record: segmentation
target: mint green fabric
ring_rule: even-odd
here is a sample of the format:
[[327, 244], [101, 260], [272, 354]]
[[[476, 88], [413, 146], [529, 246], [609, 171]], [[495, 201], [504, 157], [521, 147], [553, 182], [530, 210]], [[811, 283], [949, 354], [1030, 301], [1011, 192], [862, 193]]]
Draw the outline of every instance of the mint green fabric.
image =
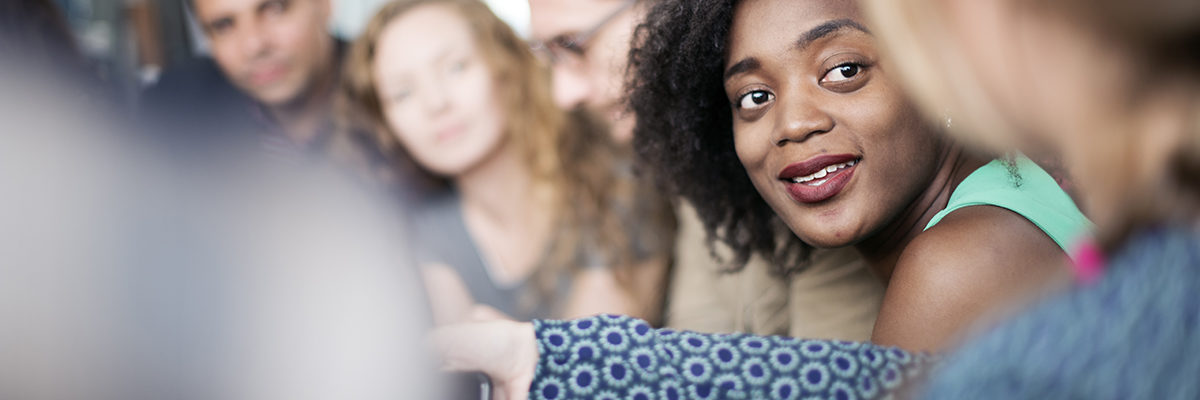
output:
[[1013, 176], [1004, 160], [994, 160], [970, 174], [952, 193], [946, 208], [935, 215], [924, 229], [928, 230], [954, 211], [968, 206], [987, 205], [1005, 208], [1025, 217], [1043, 231], [1065, 251], [1069, 252], [1073, 245], [1087, 236], [1092, 224], [1086, 219], [1072, 200], [1050, 175], [1026, 157], [1017, 157], [1015, 161], [1017, 174]]

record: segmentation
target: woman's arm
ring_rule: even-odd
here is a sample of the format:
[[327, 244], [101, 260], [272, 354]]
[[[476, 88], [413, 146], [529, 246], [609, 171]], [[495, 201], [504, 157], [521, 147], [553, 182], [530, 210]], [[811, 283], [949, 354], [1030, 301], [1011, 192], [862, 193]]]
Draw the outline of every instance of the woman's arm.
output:
[[864, 343], [754, 336], [745, 334], [704, 334], [653, 329], [644, 321], [622, 316], [599, 316], [571, 321], [535, 321], [534, 326], [540, 355], [529, 398], [542, 399], [578, 397], [601, 399], [637, 398], [643, 392], [647, 399], [700, 398], [801, 398], [811, 396], [842, 398], [872, 398], [899, 388], [904, 381], [921, 373], [929, 363], [929, 357], [907, 353], [897, 348], [886, 348]]
[[619, 316], [599, 316], [569, 321], [535, 321], [531, 324], [496, 322], [444, 328], [435, 333], [435, 340], [451, 369], [480, 370], [490, 375], [505, 399], [555, 399], [578, 398], [609, 399], [735, 398], [774, 398], [797, 399], [812, 396], [842, 398], [876, 398], [892, 392], [923, 372], [931, 365], [931, 357], [865, 343], [743, 335], [703, 334], [653, 329], [645, 321]]
[[434, 325], [439, 326], [468, 322], [476, 322], [496, 320], [510, 320], [514, 318], [486, 304], [477, 303], [471, 295], [460, 275], [452, 268], [443, 264], [433, 264], [422, 268], [422, 275], [431, 308]]

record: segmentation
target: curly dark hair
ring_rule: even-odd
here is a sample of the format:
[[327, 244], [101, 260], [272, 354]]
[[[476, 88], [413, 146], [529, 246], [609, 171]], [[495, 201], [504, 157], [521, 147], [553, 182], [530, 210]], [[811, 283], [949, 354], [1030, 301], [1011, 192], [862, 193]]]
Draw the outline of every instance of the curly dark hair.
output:
[[643, 168], [669, 193], [687, 200], [695, 207], [706, 230], [709, 247], [715, 257], [714, 241], [719, 240], [730, 246], [734, 254], [727, 267], [730, 271], [742, 268], [754, 253], [762, 255], [777, 275], [799, 271], [812, 248], [798, 239], [777, 216], [756, 190], [735, 152], [732, 128], [732, 111], [724, 90], [722, 78], [729, 32], [737, 0], [662, 0], [653, 3], [643, 23], [636, 28], [630, 53], [628, 103], [637, 118], [634, 134], [634, 145]]

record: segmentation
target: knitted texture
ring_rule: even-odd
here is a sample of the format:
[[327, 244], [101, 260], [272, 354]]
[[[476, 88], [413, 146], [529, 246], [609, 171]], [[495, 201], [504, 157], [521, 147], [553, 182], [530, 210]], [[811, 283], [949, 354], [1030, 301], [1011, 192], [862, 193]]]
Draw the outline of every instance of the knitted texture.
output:
[[627, 317], [609, 315], [566, 321], [534, 320], [538, 349], [541, 354], [529, 395], [530, 400], [583, 399], [616, 400], [733, 399], [803, 399], [807, 398], [858, 399], [884, 398], [923, 372], [932, 362], [929, 356], [911, 354], [899, 349], [854, 342], [767, 337], [744, 334], [704, 334], [666, 329], [656, 330], [643, 321]]

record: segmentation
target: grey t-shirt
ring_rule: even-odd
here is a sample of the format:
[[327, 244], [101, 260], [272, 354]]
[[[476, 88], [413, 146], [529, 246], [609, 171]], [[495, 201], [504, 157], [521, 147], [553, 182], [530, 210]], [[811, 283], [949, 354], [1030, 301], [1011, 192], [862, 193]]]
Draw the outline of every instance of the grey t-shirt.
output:
[[[443, 264], [453, 269], [461, 278], [476, 302], [490, 306], [518, 320], [528, 320], [538, 318], [552, 318], [555, 307], [547, 302], [537, 302], [535, 306], [522, 305], [522, 296], [529, 296], [532, 289], [527, 278], [511, 286], [498, 286], [491, 278], [479, 249], [466, 227], [462, 213], [460, 197], [455, 190], [445, 190], [444, 192], [432, 195], [417, 204], [411, 220], [415, 254], [418, 265]], [[564, 279], [557, 292], [562, 293], [568, 289], [569, 282]]]
[[[518, 320], [543, 319], [561, 317], [559, 300], [564, 299], [571, 288], [570, 272], [564, 273], [557, 278], [551, 293], [540, 295], [532, 279], [527, 278], [511, 286], [499, 286], [491, 279], [486, 262], [466, 227], [462, 212], [460, 195], [453, 189], [446, 189], [428, 195], [416, 202], [411, 220], [416, 265], [445, 264], [459, 274], [476, 302], [488, 305]], [[652, 223], [646, 220], [653, 211], [636, 209], [639, 204], [613, 205], [612, 212], [618, 213], [626, 234], [631, 238], [630, 249], [633, 261], [642, 261], [661, 253], [669, 246], [658, 235], [652, 234]], [[580, 268], [610, 268], [614, 262], [611, 250], [603, 247], [595, 240], [594, 232], [584, 232], [582, 243], [574, 251], [573, 261], [563, 271], [575, 271]], [[546, 249], [538, 269], [546, 268], [550, 251], [555, 248], [553, 241]], [[582, 227], [559, 226], [555, 229], [586, 229]]]

